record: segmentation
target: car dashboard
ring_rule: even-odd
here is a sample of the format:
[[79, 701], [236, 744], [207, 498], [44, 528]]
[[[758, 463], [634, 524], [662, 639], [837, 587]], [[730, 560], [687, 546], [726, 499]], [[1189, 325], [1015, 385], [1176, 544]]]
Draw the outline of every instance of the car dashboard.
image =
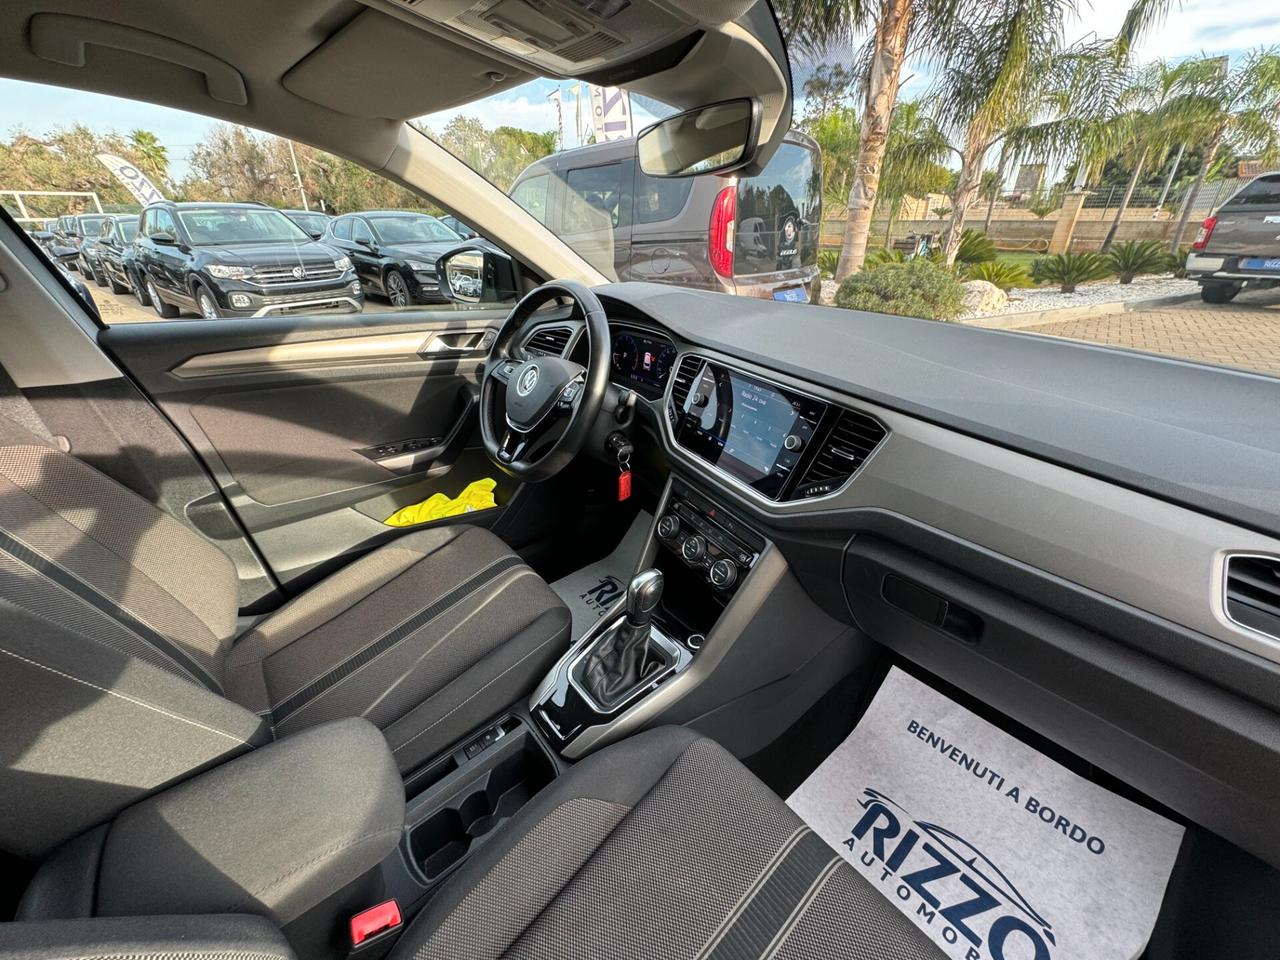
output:
[[[1274, 862], [1280, 862], [1280, 838], [1262, 827], [1272, 785], [1279, 789], [1280, 640], [1234, 622], [1227, 609], [1228, 559], [1241, 554], [1280, 557], [1280, 530], [1258, 528], [1250, 499], [1255, 488], [1242, 482], [1227, 512], [1206, 497], [1229, 488], [1227, 480], [1173, 491], [1166, 478], [1187, 479], [1186, 457], [1203, 464], [1220, 437], [1180, 429], [1176, 450], [1164, 445], [1188, 389], [1162, 404], [1164, 361], [1116, 351], [1086, 359], [1113, 367], [1104, 386], [1077, 369], [1087, 345], [861, 314], [768, 304], [639, 284], [601, 287], [613, 339], [613, 383], [636, 396], [637, 423], [653, 445], [669, 499], [699, 503], [698, 521], [727, 517], [775, 545], [804, 592], [826, 613], [1098, 766], [1124, 774], [1134, 786]], [[524, 343], [585, 361], [583, 325], [561, 314], [530, 329]], [[1205, 370], [1212, 391], [1195, 402], [1212, 406], [1229, 389], [1257, 388], [1229, 371]], [[1082, 393], [1087, 385], [1106, 409], [1104, 432]], [[1166, 481], [1135, 474], [1134, 452]], [[1252, 466], [1238, 453], [1230, 465], [1247, 477]], [[796, 329], [778, 335], [782, 311]]]

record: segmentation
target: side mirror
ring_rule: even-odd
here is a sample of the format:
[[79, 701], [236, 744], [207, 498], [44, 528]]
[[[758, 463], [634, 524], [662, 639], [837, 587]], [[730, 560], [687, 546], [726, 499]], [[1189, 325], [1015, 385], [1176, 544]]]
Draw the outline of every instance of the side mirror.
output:
[[377, 252], [377, 248], [373, 240], [368, 238], [361, 238], [354, 241], [359, 245], [366, 248], [371, 252], [375, 253]]
[[436, 270], [441, 293], [454, 302], [465, 304], [492, 304], [510, 302], [516, 298], [518, 287], [514, 262], [505, 252], [485, 240], [455, 247], [438, 258], [436, 262]]
[[177, 246], [177, 239], [171, 235], [163, 233], [154, 233], [149, 235], [149, 239], [158, 246]]
[[314, 240], [318, 241], [322, 238], [323, 234], [322, 232], [309, 232], [310, 237]]
[[684, 112], [660, 121], [643, 130], [637, 138], [637, 156], [642, 171], [648, 176], [667, 178], [726, 173], [750, 163], [759, 147], [760, 109], [757, 101], [745, 98], [726, 101]]

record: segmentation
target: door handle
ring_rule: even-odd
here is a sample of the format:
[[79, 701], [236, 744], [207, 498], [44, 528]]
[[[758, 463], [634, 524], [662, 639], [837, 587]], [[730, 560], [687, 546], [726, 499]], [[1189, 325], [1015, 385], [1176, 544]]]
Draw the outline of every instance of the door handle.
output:
[[478, 331], [465, 331], [437, 334], [431, 337], [419, 351], [420, 355], [435, 357], [442, 356], [464, 356], [486, 354], [496, 338], [496, 333], [490, 329]]

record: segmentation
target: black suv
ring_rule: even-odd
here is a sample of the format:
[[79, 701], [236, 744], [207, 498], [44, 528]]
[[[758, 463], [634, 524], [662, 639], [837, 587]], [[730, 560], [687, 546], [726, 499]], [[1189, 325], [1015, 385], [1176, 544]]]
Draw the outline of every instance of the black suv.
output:
[[436, 259], [463, 241], [459, 235], [435, 217], [411, 211], [368, 211], [338, 217], [331, 221], [323, 241], [348, 256], [354, 264], [364, 291], [386, 297], [394, 306], [407, 306], [414, 303], [440, 303], [448, 301], [440, 292], [436, 271]]
[[139, 288], [134, 270], [135, 251], [133, 245], [138, 229], [139, 216], [135, 215], [114, 215], [104, 221], [96, 242], [98, 271], [94, 279], [101, 279], [100, 286], [109, 285], [113, 294], [133, 292], [136, 296]]
[[314, 239], [319, 240], [324, 233], [332, 216], [323, 212], [292, 209], [284, 209], [280, 211], [305, 231]]
[[174, 318], [182, 310], [194, 311], [206, 318], [267, 316], [299, 313], [360, 312], [364, 300], [350, 259], [316, 241], [279, 210], [256, 203], [178, 203], [166, 201], [148, 205], [142, 212], [136, 246], [138, 271], [154, 308], [161, 317]]

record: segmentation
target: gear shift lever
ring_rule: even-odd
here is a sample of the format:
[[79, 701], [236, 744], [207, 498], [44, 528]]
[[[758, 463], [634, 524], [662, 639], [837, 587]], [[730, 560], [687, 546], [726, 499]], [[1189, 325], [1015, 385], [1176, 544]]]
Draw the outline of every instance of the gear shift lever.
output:
[[654, 568], [637, 573], [628, 586], [625, 603], [625, 616], [600, 642], [588, 659], [584, 678], [589, 691], [599, 704], [608, 707], [619, 701], [644, 679], [647, 668], [652, 615], [660, 603], [664, 581], [662, 573]]

